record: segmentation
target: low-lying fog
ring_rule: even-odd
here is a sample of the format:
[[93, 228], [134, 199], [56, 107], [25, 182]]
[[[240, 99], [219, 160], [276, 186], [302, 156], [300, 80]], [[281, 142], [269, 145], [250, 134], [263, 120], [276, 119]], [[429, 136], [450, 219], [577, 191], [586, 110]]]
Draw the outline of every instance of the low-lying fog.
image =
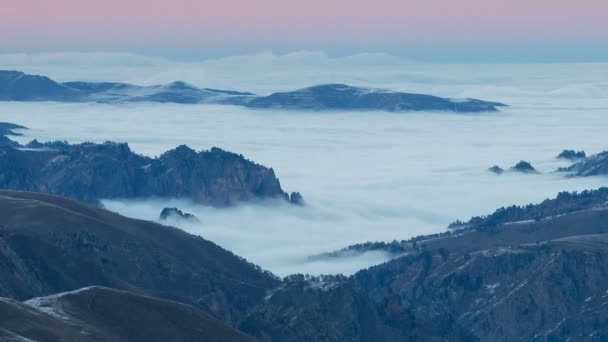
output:
[[[66, 139], [71, 142], [115, 140], [127, 141], [135, 152], [157, 155], [180, 144], [186, 144], [196, 149], [206, 149], [216, 146], [243, 154], [251, 160], [274, 168], [285, 191], [300, 191], [308, 204], [302, 208], [276, 203], [245, 204], [231, 209], [215, 209], [177, 200], [126, 201], [109, 200], [104, 202], [108, 209], [133, 217], [156, 220], [163, 207], [174, 206], [198, 216], [201, 224], [172, 222], [188, 232], [198, 234], [280, 275], [295, 273], [349, 273], [386, 260], [386, 254], [372, 253], [351, 259], [307, 262], [305, 257], [360, 242], [399, 240], [422, 234], [444, 231], [449, 222], [488, 213], [503, 205], [538, 202], [563, 190], [579, 190], [607, 185], [604, 177], [569, 179], [548, 172], [569, 164], [553, 158], [563, 149], [585, 149], [589, 155], [608, 148], [608, 93], [606, 85], [608, 69], [607, 65], [519, 66], [437, 66], [450, 82], [432, 79], [439, 74], [433, 66], [404, 65], [392, 77], [367, 75], [365, 84], [414, 92], [429, 92], [440, 96], [473, 97], [504, 102], [512, 105], [500, 112], [469, 115], [446, 113], [394, 113], [372, 112], [329, 113], [274, 111], [257, 111], [228, 106], [157, 104], [131, 104], [119, 105], [40, 103], [0, 103], [0, 120], [24, 125], [31, 128], [18, 141]], [[508, 168], [523, 159], [529, 161], [544, 174], [532, 175], [508, 173], [498, 176], [485, 170], [495, 164]], [[235, 79], [233, 89], [246, 90]], [[274, 90], [284, 90], [285, 86], [276, 81]], [[422, 77], [426, 69], [429, 78]]]

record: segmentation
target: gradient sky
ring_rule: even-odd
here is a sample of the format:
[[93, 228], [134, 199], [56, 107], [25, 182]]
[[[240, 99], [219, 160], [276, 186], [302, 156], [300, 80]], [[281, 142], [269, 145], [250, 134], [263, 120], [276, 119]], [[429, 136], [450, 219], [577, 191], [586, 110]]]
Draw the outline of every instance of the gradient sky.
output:
[[608, 60], [608, 0], [377, 0], [373, 1], [315, 0], [300, 1], [286, 0], [197, 0], [2, 0], [0, 7], [0, 52], [69, 51], [148, 51], [169, 55], [207, 54], [212, 55], [268, 50], [282, 51], [303, 50], [325, 50], [331, 53], [376, 52], [389, 52], [413, 57], [442, 59], [476, 57], [491, 59], [544, 58], [548, 60], [571, 59]]

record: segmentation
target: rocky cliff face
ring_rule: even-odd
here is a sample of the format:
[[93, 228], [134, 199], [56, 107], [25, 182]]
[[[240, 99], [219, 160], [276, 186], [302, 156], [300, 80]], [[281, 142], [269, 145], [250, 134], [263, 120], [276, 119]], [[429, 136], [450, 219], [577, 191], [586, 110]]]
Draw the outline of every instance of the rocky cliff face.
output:
[[242, 156], [216, 148], [206, 151], [197, 152], [183, 145], [165, 153], [157, 158], [150, 158], [133, 153], [127, 144], [107, 142], [102, 144], [86, 143], [74, 145], [63, 143], [51, 143], [38, 150], [21, 149], [0, 145], [0, 188], [51, 193], [66, 196], [93, 203], [103, 198], [124, 198], [169, 197], [190, 199], [198, 203], [215, 206], [229, 206], [241, 201], [274, 198], [289, 200], [288, 194], [284, 192], [272, 169], [253, 163]]

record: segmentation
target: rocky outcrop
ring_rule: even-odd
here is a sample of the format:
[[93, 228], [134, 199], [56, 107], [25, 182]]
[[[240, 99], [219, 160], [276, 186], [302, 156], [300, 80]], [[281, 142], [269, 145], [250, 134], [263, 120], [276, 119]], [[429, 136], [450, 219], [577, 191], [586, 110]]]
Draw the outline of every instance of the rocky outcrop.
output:
[[492, 166], [493, 167], [488, 168], [488, 171], [496, 174], [501, 174], [505, 171], [502, 168], [496, 165]]
[[575, 176], [582, 177], [587, 176], [608, 175], [608, 152], [605, 151], [600, 153], [593, 155], [581, 160], [569, 167], [557, 169], [558, 172], [568, 172], [571, 176]]
[[206, 103], [236, 105], [254, 108], [273, 108], [303, 110], [378, 110], [396, 112], [423, 110], [438, 111], [471, 112], [495, 111], [504, 104], [473, 99], [451, 99], [421, 94], [404, 93], [387, 90], [356, 87], [340, 84], [320, 85], [290, 92], [275, 93], [265, 96], [258, 96], [252, 93], [196, 87], [183, 82], [175, 82], [167, 85], [141, 86], [123, 83], [103, 82], [105, 83], [75, 82], [58, 83], [46, 77], [29, 75], [16, 71], [0, 71], [0, 101], [54, 101], [77, 102], [167, 102], [187, 104]]
[[93, 203], [101, 199], [122, 198], [166, 197], [189, 199], [198, 203], [220, 207], [233, 205], [239, 202], [259, 199], [278, 198], [289, 200], [288, 194], [284, 192], [272, 169], [254, 163], [237, 154], [225, 151], [215, 147], [210, 150], [197, 152], [186, 146], [180, 146], [163, 154], [156, 158], [145, 157], [132, 152], [126, 143], [107, 142], [102, 144], [86, 143], [71, 145], [64, 142], [53, 142], [47, 143], [31, 142], [26, 149], [19, 149], [9, 146], [0, 146], [0, 188], [51, 193], [70, 197]]
[[196, 222], [199, 222], [198, 218], [194, 215], [189, 213], [186, 213], [179, 209], [175, 207], [171, 208], [165, 207], [167, 208], [163, 208], [159, 216], [160, 220], [166, 220], [170, 218], [188, 220]]
[[210, 316], [193, 307], [175, 302], [157, 299], [102, 287], [89, 287], [78, 290], [29, 300], [25, 303], [0, 298], [0, 341], [63, 341], [82, 342], [87, 341], [110, 342], [221, 341], [254, 341], [254, 339], [231, 328]]
[[[520, 161], [515, 165], [508, 169], [508, 171], [513, 172], [523, 173], [530, 174], [538, 173], [538, 172], [529, 162], [525, 161]], [[499, 166], [495, 165], [487, 169], [489, 172], [494, 173], [499, 175], [505, 172], [505, 170]]]
[[509, 169], [512, 171], [523, 173], [538, 173], [538, 172], [529, 162], [525, 161], [521, 161]]
[[297, 205], [304, 205], [304, 200], [302, 196], [299, 192], [292, 192], [289, 197], [289, 198], [290, 203]]
[[583, 151], [568, 150], [564, 150], [555, 158], [562, 159], [573, 161], [578, 161], [586, 158], [586, 153]]

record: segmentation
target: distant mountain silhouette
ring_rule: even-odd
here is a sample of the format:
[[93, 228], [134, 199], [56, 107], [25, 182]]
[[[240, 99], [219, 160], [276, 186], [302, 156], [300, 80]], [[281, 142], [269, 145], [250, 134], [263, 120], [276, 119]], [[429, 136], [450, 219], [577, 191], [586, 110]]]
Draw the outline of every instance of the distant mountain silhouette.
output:
[[475, 112], [496, 111], [498, 106], [504, 106], [503, 104], [472, 99], [454, 100], [428, 95], [404, 93], [380, 89], [354, 87], [342, 84], [328, 84], [315, 86], [291, 92], [278, 93], [253, 98], [243, 104], [248, 107], [259, 108], [299, 109], [318, 110], [380, 110], [394, 112], [429, 110], [434, 111]]
[[429, 95], [406, 93], [380, 89], [356, 87], [340, 84], [319, 85], [294, 91], [276, 93], [265, 96], [258, 96], [252, 93], [208, 88], [199, 88], [180, 81], [166, 85], [140, 86], [124, 83], [102, 82], [74, 82], [58, 83], [46, 77], [29, 75], [16, 71], [0, 71], [0, 101], [51, 101], [74, 102], [167, 102], [188, 104], [205, 103], [238, 105], [253, 108], [270, 108], [296, 110], [376, 110], [398, 112], [427, 110], [434, 111], [472, 112], [495, 111], [504, 104], [473, 99], [449, 99]]

